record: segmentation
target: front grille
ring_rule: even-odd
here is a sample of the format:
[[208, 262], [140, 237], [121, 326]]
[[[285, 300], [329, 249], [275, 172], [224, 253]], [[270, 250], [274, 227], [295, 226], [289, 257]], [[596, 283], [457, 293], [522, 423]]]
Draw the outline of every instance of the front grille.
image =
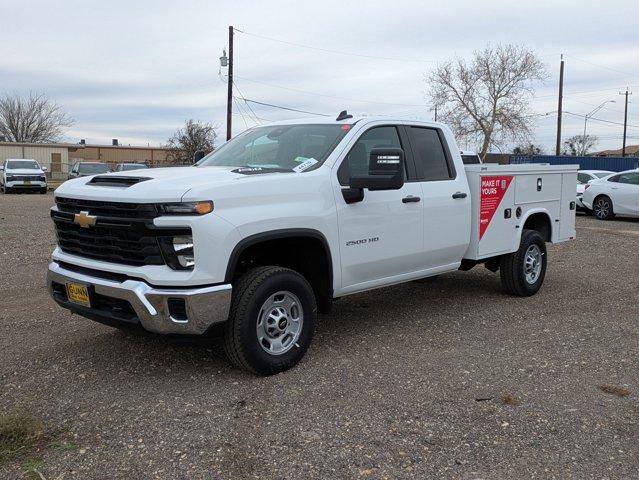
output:
[[129, 218], [152, 219], [160, 215], [155, 204], [98, 201], [60, 197], [56, 197], [56, 204], [60, 212], [79, 213], [82, 211], [87, 211], [92, 215], [119, 218]]
[[45, 176], [37, 175], [12, 175], [8, 177], [8, 181], [46, 181], [46, 177]]
[[[154, 204], [141, 204], [118, 202], [108, 202], [57, 197], [56, 202], [57, 208], [52, 209], [51, 213], [55, 226], [59, 246], [62, 252], [102, 261], [137, 266], [166, 264], [160, 245], [160, 240], [164, 237], [170, 237], [176, 235], [191, 235], [190, 228], [161, 228], [153, 226], [153, 218], [160, 216]], [[74, 222], [75, 215], [82, 212], [97, 217], [94, 225], [84, 227]]]
[[156, 236], [150, 236], [144, 232], [125, 227], [99, 226], [84, 228], [74, 223], [54, 217], [59, 247], [65, 252], [94, 259], [137, 266], [148, 265], [160, 265], [164, 264]]

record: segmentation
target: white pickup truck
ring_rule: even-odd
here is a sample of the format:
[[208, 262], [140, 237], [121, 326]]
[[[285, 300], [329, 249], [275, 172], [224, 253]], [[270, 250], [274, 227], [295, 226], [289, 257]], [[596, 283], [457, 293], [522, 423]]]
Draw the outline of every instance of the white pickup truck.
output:
[[55, 191], [55, 205], [51, 211], [58, 239], [46, 280], [57, 304], [87, 318], [118, 327], [137, 326], [159, 334], [192, 335], [220, 334], [229, 360], [237, 366], [260, 375], [274, 374], [294, 366], [309, 348], [316, 324], [316, 312], [328, 312], [334, 298], [484, 264], [491, 272], [499, 271], [504, 289], [514, 295], [529, 296], [540, 290], [547, 266], [546, 244], [574, 239], [576, 166], [492, 165], [464, 165], [450, 129], [438, 123], [368, 117], [354, 118], [343, 111], [337, 119], [291, 121], [253, 128], [242, 133], [190, 167], [152, 169], [84, 177], [66, 182]]

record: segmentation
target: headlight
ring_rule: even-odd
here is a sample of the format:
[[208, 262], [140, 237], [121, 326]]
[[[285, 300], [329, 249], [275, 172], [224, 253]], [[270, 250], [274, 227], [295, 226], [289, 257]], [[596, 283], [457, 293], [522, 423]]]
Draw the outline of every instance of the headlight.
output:
[[173, 238], [172, 245], [178, 261], [181, 267], [186, 268], [193, 268], [194, 264], [193, 241], [192, 236], [177, 236]]
[[164, 214], [183, 215], [204, 215], [213, 211], [213, 201], [201, 201], [199, 202], [193, 202], [171, 203], [163, 204], [159, 205], [160, 212]]

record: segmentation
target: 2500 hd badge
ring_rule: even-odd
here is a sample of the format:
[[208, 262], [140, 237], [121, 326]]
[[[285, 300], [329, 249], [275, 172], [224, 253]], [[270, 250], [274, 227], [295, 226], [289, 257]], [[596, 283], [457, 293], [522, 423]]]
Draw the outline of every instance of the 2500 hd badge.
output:
[[379, 241], [379, 237], [370, 237], [372, 238], [347, 241], [345, 246], [361, 245], [369, 243], [373, 243]]

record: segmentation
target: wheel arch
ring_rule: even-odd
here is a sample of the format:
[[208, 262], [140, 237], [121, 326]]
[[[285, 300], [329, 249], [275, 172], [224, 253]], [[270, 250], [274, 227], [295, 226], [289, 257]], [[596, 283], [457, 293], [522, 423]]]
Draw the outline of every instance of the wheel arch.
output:
[[552, 242], [553, 234], [553, 227], [551, 217], [549, 213], [546, 209], [534, 209], [529, 211], [521, 223], [522, 226], [519, 235], [518, 242], [521, 242], [521, 237], [524, 230], [530, 229], [539, 232], [545, 242]]
[[[324, 313], [329, 311], [333, 296], [333, 260], [329, 244], [323, 233], [315, 229], [301, 228], [292, 228], [290, 229], [281, 229], [262, 232], [248, 236], [239, 241], [232, 251], [227, 266], [225, 274], [225, 282], [230, 283], [237, 277], [237, 272], [245, 268], [241, 263], [261, 254], [271, 261], [265, 262], [294, 269], [307, 278], [314, 290], [320, 312]], [[320, 262], [309, 263], [307, 258], [302, 258], [298, 255], [290, 257], [274, 250], [290, 245], [309, 248], [316, 253], [321, 251], [323, 255]]]

